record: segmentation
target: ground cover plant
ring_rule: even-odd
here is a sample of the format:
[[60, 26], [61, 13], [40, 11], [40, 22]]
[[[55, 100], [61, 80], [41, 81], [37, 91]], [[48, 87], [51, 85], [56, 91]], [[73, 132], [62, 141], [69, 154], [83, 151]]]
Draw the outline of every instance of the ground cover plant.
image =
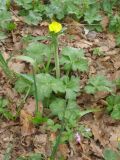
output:
[[0, 87], [0, 114], [1, 118], [0, 123], [0, 133], [3, 137], [0, 141], [1, 146], [0, 151], [0, 158], [5, 160], [16, 159], [32, 160], [43, 159], [57, 160], [62, 159], [80, 159], [84, 160], [89, 159], [93, 160], [97, 159], [102, 160], [115, 159], [119, 159], [119, 149], [118, 144], [120, 136], [119, 133], [120, 108], [119, 104], [120, 100], [119, 91], [120, 67], [119, 62], [120, 58], [119, 53], [119, 25], [120, 14], [119, 7], [120, 3], [115, 0], [108, 1], [104, 0], [100, 1], [82, 0], [71, 1], [66, 0], [62, 1], [55, 0], [49, 1], [30, 0], [26, 1], [21, 0], [11, 1], [0, 1], [0, 74], [1, 78]]

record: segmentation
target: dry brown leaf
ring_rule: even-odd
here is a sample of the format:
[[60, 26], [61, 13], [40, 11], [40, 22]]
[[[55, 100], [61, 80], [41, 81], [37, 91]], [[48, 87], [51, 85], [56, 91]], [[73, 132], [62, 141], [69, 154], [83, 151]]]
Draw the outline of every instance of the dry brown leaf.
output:
[[17, 61], [11, 61], [9, 64], [9, 68], [15, 72], [18, 73], [24, 72], [25, 66], [25, 64], [21, 62]]
[[94, 155], [98, 156], [99, 157], [103, 157], [102, 149], [99, 147], [101, 146], [99, 146], [92, 140], [90, 144], [90, 146], [92, 150], [93, 153], [94, 151]]
[[94, 96], [96, 101], [98, 101], [98, 100], [106, 97], [109, 93], [107, 92], [102, 91], [98, 91], [95, 95], [96, 96]]
[[71, 156], [73, 157], [69, 157], [68, 160], [87, 160], [89, 159], [84, 159], [81, 157]]
[[[20, 117], [21, 129], [21, 133], [23, 136], [30, 135], [34, 133], [35, 133], [35, 128], [31, 121], [31, 120], [34, 116], [35, 112], [35, 107], [36, 103], [34, 99], [33, 98], [29, 98], [25, 104], [23, 108], [20, 113]], [[43, 103], [39, 102], [39, 113], [40, 111], [42, 115], [43, 108], [42, 104]]]
[[50, 24], [46, 21], [44, 21], [40, 23], [40, 26], [45, 26], [45, 27], [49, 25]]
[[40, 154], [46, 155], [47, 141], [48, 141], [47, 134], [38, 134], [40, 135], [35, 135], [34, 140], [33, 138], [33, 143], [35, 147], [34, 151], [37, 153], [42, 153]]
[[120, 55], [118, 54], [116, 54], [111, 57], [111, 61], [112, 61], [114, 66], [116, 70], [120, 68]]
[[81, 39], [81, 40], [76, 42], [74, 45], [76, 48], [88, 48], [92, 46], [92, 43], [88, 41], [84, 40], [86, 39]]
[[110, 142], [110, 146], [114, 149], [118, 147], [118, 140], [120, 137], [120, 126], [115, 126], [117, 127], [112, 126], [109, 134], [110, 134], [110, 140], [109, 138]]
[[108, 35], [107, 33], [107, 45], [109, 48], [110, 49], [111, 49], [115, 48], [116, 44], [115, 36], [114, 35], [109, 33]]
[[111, 55], [109, 56], [115, 55], [120, 53], [120, 48], [116, 48], [114, 49], [107, 52], [106, 51], [106, 55]]
[[35, 133], [35, 128], [32, 122], [31, 123], [32, 116], [23, 109], [22, 109], [20, 113], [20, 117], [21, 129], [21, 135], [23, 136], [27, 136]]
[[103, 29], [103, 31], [106, 31], [107, 27], [109, 23], [109, 17], [107, 16], [103, 16], [101, 23], [101, 25]]
[[56, 132], [55, 134], [54, 132], [50, 134], [50, 141], [53, 142], [56, 140]]
[[64, 158], [65, 159], [68, 157], [69, 151], [67, 144], [60, 144], [59, 146], [59, 150], [62, 155]]
[[112, 80], [116, 80], [120, 78], [120, 70], [117, 70], [112, 76]]

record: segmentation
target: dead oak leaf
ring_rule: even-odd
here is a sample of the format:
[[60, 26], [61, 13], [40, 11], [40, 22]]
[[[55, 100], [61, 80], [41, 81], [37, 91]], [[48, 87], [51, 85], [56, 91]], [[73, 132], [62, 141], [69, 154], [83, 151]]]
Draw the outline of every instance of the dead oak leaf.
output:
[[[31, 119], [34, 118], [35, 110], [36, 103], [34, 99], [33, 98], [29, 98], [23, 108], [20, 113], [20, 118], [21, 128], [21, 132], [22, 136], [26, 136], [29, 135], [34, 134], [36, 130], [35, 127], [32, 122]], [[42, 115], [43, 108], [42, 104], [43, 103], [39, 102], [39, 111]]]
[[21, 129], [21, 135], [23, 136], [27, 136], [35, 133], [35, 129], [34, 125], [33, 125], [31, 120], [32, 118], [32, 116], [27, 112], [23, 109], [22, 109], [20, 113], [20, 117]]

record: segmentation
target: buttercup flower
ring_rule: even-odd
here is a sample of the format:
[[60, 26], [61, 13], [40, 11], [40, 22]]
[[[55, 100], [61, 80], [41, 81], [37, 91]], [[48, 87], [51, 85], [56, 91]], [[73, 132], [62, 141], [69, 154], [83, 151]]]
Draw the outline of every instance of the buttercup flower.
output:
[[62, 30], [62, 25], [59, 23], [55, 21], [54, 21], [50, 24], [49, 25], [49, 31], [52, 32], [58, 33], [59, 32]]

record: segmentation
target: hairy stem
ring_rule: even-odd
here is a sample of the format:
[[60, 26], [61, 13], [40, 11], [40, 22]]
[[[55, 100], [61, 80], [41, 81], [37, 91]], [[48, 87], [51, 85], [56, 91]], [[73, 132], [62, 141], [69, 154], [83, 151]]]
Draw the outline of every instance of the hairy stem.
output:
[[53, 42], [54, 48], [55, 49], [54, 52], [55, 65], [56, 73], [56, 77], [59, 78], [60, 78], [60, 66], [59, 61], [58, 48], [58, 38], [55, 34]]
[[36, 82], [35, 71], [34, 67], [32, 67], [33, 77], [34, 82], [35, 96], [36, 103], [35, 114], [39, 113], [38, 112], [38, 103], [39, 103], [38, 99], [38, 95]]

